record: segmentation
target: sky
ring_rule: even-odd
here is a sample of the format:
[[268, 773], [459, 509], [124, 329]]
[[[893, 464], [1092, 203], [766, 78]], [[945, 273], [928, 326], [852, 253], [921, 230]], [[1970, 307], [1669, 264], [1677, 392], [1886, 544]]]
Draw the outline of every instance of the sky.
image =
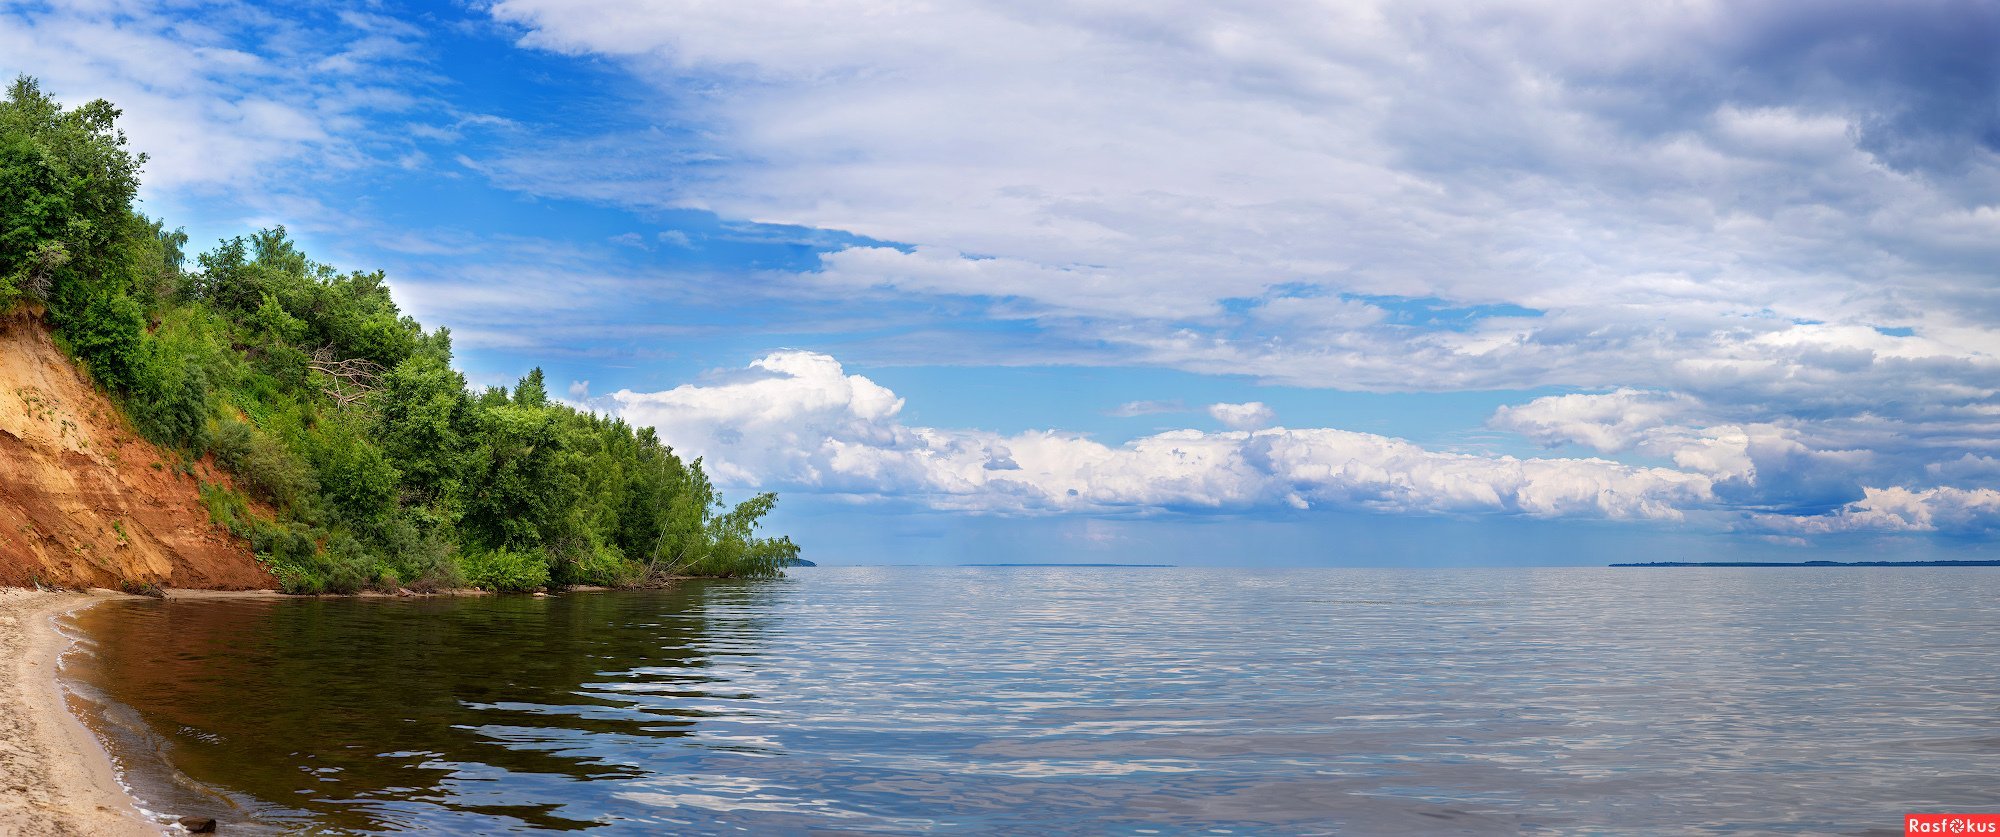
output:
[[387, 271], [399, 304], [427, 325], [448, 327], [473, 385], [507, 385], [536, 365], [570, 403], [653, 427], [736, 496], [779, 491], [774, 525], [822, 563], [1145, 562], [1236, 565], [1570, 565], [1632, 560], [1956, 559], [2000, 556], [2000, 2], [1240, 2], [836, 2], [585, 0], [349, 4], [86, 0], [0, 3], [0, 74], [31, 74], [63, 101], [113, 100], [146, 163], [142, 210], [187, 229], [197, 245], [282, 224], [322, 263]]

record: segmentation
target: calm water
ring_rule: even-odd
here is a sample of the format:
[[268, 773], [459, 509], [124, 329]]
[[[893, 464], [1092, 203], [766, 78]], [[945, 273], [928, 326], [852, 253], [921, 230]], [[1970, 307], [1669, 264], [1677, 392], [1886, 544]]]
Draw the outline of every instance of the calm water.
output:
[[97, 607], [78, 618], [96, 653], [73, 669], [110, 699], [101, 719], [140, 794], [153, 809], [321, 832], [588, 830], [597, 833], [1276, 833], [1696, 831], [1901, 834], [1900, 814], [1921, 810], [2000, 811], [2000, 571], [1953, 569], [1705, 570], [1216, 571], [1187, 569], [858, 568], [798, 570], [787, 582], [693, 584], [671, 591], [427, 600], [127, 602]]

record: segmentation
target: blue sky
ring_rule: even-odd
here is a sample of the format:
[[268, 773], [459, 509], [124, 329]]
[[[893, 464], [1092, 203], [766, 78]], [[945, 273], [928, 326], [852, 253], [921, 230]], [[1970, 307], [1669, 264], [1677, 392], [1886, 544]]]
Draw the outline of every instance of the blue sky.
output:
[[2000, 282], [2000, 6], [1992, 2], [1675, 4], [1641, 10], [1586, 3], [992, 3], [685, 3], [591, 0], [326, 5], [99, 0], [0, 6], [0, 72], [33, 74], [65, 100], [113, 99], [148, 163], [145, 206], [202, 242], [283, 223], [323, 262], [387, 271], [405, 309], [454, 333], [462, 368], [476, 385], [509, 383], [535, 364], [576, 404], [653, 425], [737, 492], [779, 490], [778, 526], [827, 563], [1139, 559], [1228, 564], [1586, 564], [1633, 558], [1987, 557], [2000, 521]]

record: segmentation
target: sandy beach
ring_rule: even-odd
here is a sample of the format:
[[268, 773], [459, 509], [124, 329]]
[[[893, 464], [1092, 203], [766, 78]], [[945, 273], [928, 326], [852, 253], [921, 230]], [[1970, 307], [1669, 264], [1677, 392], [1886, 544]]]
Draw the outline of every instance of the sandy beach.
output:
[[111, 761], [94, 736], [68, 709], [67, 698], [55, 676], [57, 661], [69, 643], [51, 624], [56, 616], [104, 600], [103, 596], [80, 593], [59, 593], [0, 588], [0, 660], [4, 660], [6, 677], [0, 679], [0, 833], [47, 835], [158, 835], [168, 828], [145, 819], [120, 788]]

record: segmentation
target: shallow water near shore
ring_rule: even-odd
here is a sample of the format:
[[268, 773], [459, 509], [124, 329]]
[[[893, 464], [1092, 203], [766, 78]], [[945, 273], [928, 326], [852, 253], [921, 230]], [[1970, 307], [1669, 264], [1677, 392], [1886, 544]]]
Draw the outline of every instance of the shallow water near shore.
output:
[[693, 582], [671, 590], [415, 600], [109, 601], [74, 618], [90, 639], [71, 667], [135, 792], [154, 810], [219, 817], [232, 833], [575, 830], [596, 833], [1085, 833], [1686, 832], [1899, 833], [1904, 812], [2000, 810], [2000, 608], [2000, 571], [1975, 569], [1277, 570], [878, 567], [801, 569], [779, 582]]

